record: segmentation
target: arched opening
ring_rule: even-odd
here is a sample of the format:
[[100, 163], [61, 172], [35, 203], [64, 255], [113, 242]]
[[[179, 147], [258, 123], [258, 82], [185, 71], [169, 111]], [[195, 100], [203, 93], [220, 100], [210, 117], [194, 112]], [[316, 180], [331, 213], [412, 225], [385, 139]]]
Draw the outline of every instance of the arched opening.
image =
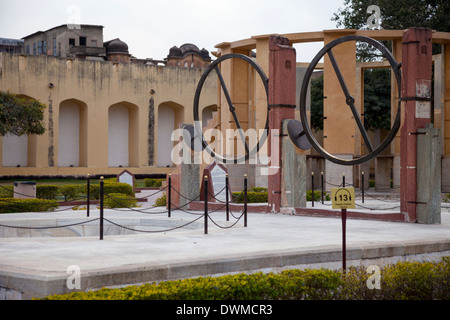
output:
[[[37, 135], [29, 135], [17, 136], [12, 134], [1, 137], [2, 141], [1, 154], [1, 166], [6, 167], [31, 167], [36, 166], [37, 152]], [[27, 95], [19, 94], [21, 98], [35, 99]]]
[[86, 160], [87, 158], [87, 106], [84, 102], [74, 99], [71, 99], [61, 102], [59, 107], [58, 136], [58, 166], [63, 167], [72, 167], [87, 166]]
[[176, 103], [172, 102], [166, 102], [159, 105], [158, 110], [158, 118], [157, 125], [158, 129], [157, 134], [157, 166], [164, 167], [169, 167], [173, 165], [171, 157], [171, 152], [174, 145], [174, 141], [171, 141], [171, 136], [174, 130], [177, 129], [184, 120], [184, 107]]
[[7, 167], [13, 167], [28, 166], [28, 135], [18, 136], [13, 134], [9, 134], [4, 136], [3, 135], [2, 166]]
[[108, 167], [121, 167], [138, 166], [138, 134], [139, 130], [138, 113], [138, 108], [136, 105], [126, 102], [123, 102], [112, 105], [109, 109], [108, 116]]

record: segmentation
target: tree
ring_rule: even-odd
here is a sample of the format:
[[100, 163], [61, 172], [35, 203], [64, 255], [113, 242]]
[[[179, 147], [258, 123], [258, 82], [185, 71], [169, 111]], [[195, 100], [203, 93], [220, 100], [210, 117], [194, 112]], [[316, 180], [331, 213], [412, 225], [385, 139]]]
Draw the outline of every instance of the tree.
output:
[[[450, 20], [448, 16], [450, 12], [450, 1], [445, 0], [344, 0], [344, 8], [339, 8], [330, 20], [337, 22], [336, 23], [337, 28], [342, 27], [349, 29], [368, 29], [367, 21], [371, 14], [366, 12], [370, 5], [377, 5], [380, 9], [381, 27], [387, 30], [403, 30], [412, 27], [418, 27], [429, 28], [437, 31], [450, 32]], [[365, 72], [364, 76], [365, 96], [364, 103], [365, 125], [367, 130], [386, 129], [390, 129], [390, 104], [386, 102], [390, 97], [390, 82], [387, 76], [388, 72], [379, 70], [371, 70]], [[371, 61], [380, 59], [380, 53], [373, 48], [357, 43], [357, 57], [359, 61]], [[438, 44], [433, 44], [433, 54], [441, 53], [441, 46]], [[382, 41], [389, 49], [391, 42]]]
[[394, 1], [390, 0], [344, 0], [344, 8], [339, 8], [337, 12], [333, 14], [332, 21], [336, 21], [336, 26], [341, 27], [355, 29], [368, 29], [367, 20], [370, 15], [366, 9], [371, 5], [376, 5], [380, 8], [381, 14], [382, 29], [392, 30], [396, 29], [400, 30], [412, 27], [418, 27], [429, 28], [433, 30], [446, 32], [450, 32], [450, 20], [448, 17], [450, 10], [450, 2], [447, 0], [398, 0]]
[[323, 130], [323, 74], [322, 74], [316, 78], [312, 78], [311, 81], [311, 121], [310, 119], [311, 124], [311, 128], [317, 131]]
[[44, 115], [45, 105], [34, 99], [27, 98], [7, 92], [0, 91], [0, 135], [13, 134], [19, 136], [27, 134], [35, 134], [42, 135], [45, 131], [45, 127], [43, 123]]
[[390, 109], [391, 105], [390, 78], [390, 70], [382, 68], [384, 69], [368, 69], [364, 70], [364, 125], [367, 131], [368, 130], [374, 131], [378, 129], [390, 130], [391, 126], [391, 116]]

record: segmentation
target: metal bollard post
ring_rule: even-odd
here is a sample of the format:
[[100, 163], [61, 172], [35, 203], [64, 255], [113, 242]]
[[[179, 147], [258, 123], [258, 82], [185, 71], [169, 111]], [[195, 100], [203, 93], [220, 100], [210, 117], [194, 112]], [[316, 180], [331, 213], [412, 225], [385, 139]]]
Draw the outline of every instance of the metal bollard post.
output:
[[205, 195], [204, 204], [204, 234], [208, 234], [208, 182], [206, 174], [204, 177], [204, 191]]
[[247, 176], [248, 175], [244, 174], [244, 227], [247, 227]]
[[312, 203], [312, 207], [314, 207], [314, 172], [311, 172], [311, 189]]
[[229, 221], [229, 193], [228, 184], [229, 182], [228, 177], [228, 173], [226, 173], [225, 182], [226, 199], [226, 221]]
[[361, 182], [362, 196], [362, 203], [364, 203], [364, 172], [362, 172]]
[[103, 218], [104, 200], [104, 178], [102, 175], [100, 178], [100, 219], [99, 228], [100, 240], [103, 240]]
[[322, 204], [324, 204], [324, 179], [323, 172], [321, 172], [321, 196]]
[[168, 181], [168, 216], [170, 219], [171, 215], [171, 174], [169, 174]]
[[91, 175], [87, 174], [87, 217], [91, 216], [90, 215], [90, 176]]
[[[347, 209], [341, 209], [341, 213], [342, 231], [342, 246], [343, 250], [342, 255], [342, 267], [344, 272], [346, 272], [346, 225]], [[343, 173], [343, 187], [345, 187], [345, 173]]]

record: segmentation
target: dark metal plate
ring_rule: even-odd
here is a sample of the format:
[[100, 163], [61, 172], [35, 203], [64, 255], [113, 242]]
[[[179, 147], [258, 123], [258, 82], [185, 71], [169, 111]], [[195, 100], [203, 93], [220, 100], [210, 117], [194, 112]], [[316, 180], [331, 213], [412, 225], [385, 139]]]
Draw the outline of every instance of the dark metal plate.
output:
[[290, 120], [287, 126], [288, 134], [292, 143], [298, 148], [302, 149], [303, 150], [309, 150], [312, 146], [309, 141], [305, 131], [301, 122], [296, 120]]

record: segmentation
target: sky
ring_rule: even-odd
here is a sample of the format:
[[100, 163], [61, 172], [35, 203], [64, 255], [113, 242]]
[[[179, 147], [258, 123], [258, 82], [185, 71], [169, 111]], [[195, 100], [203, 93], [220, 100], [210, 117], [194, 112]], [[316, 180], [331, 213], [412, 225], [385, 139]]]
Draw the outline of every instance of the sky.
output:
[[[118, 38], [127, 43], [131, 54], [138, 58], [151, 58], [159, 60], [166, 58], [171, 47], [180, 46], [185, 43], [192, 43], [211, 52], [216, 51], [215, 46], [220, 43], [241, 40], [257, 35], [318, 31], [336, 28], [335, 22], [330, 20], [334, 13], [343, 6], [344, 0], [220, 0], [168, 0], [164, 1], [146, 0], [0, 0], [0, 38], [20, 39], [37, 31], [44, 31], [59, 25], [69, 23], [103, 25], [104, 41]], [[297, 61], [309, 62], [322, 47], [323, 43], [296, 45]]]

